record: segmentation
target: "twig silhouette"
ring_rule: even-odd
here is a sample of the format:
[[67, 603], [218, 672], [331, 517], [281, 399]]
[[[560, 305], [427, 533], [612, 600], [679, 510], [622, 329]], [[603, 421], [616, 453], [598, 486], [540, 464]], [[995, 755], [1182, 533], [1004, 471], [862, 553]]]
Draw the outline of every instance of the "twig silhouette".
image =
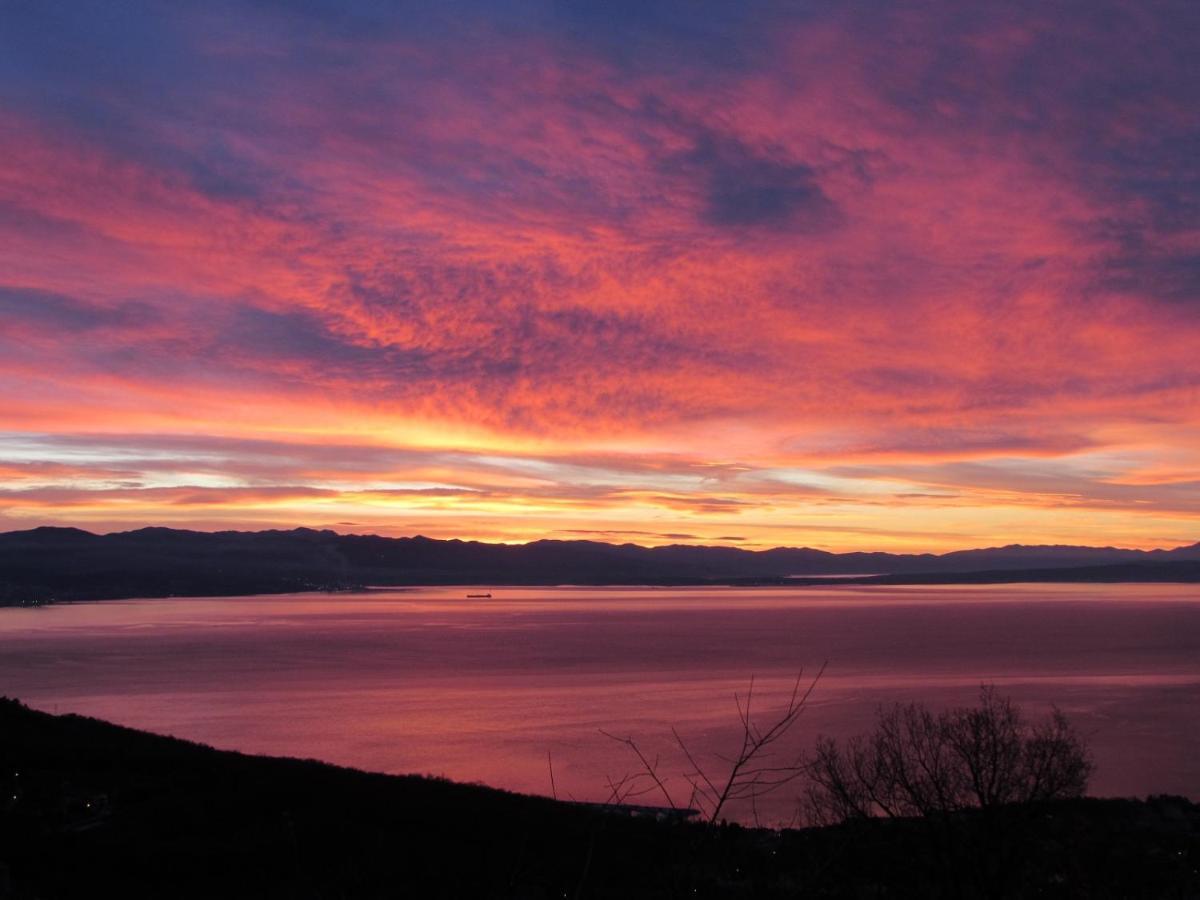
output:
[[[744, 699], [735, 692], [734, 699], [742, 732], [740, 746], [734, 756], [716, 755], [729, 768], [724, 776], [710, 775], [675, 727], [670, 728], [673, 739], [690, 767], [681, 775], [691, 788], [688, 808], [698, 808], [709, 822], [717, 822], [729, 803], [749, 800], [757, 823], [759, 798], [799, 778], [806, 771], [802, 755], [781, 761], [774, 758], [775, 746], [790, 730], [801, 714], [826, 668], [826, 662], [806, 685], [803, 668], [797, 675], [787, 702], [782, 711], [762, 727], [755, 720], [753, 710], [755, 682], [753, 676]], [[667, 779], [660, 776], [658, 757], [651, 762], [632, 736], [620, 737], [601, 729], [602, 734], [630, 749], [639, 762], [640, 771], [626, 776], [617, 782], [609, 781], [611, 797], [627, 797], [658, 790], [673, 810], [678, 808], [666, 786]], [[633, 788], [647, 781], [651, 784], [637, 793]]]
[[655, 787], [660, 791], [671, 809], [678, 809], [663, 780], [658, 774], [659, 759], [657, 756], [652, 764], [643, 753], [632, 736], [622, 738], [600, 728], [600, 733], [612, 740], [625, 745], [634, 753], [642, 767], [642, 772], [634, 775], [634, 779], [648, 778], [652, 783], [652, 787], [638, 793], [641, 794], [650, 793]]

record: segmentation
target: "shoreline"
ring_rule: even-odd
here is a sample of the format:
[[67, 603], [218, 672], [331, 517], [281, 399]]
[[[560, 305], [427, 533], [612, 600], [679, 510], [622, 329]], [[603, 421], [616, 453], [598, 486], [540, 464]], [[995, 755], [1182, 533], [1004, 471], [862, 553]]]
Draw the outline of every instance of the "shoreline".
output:
[[1200, 583], [1200, 563], [1149, 564], [1036, 570], [1032, 571], [988, 570], [957, 573], [904, 573], [863, 576], [832, 576], [810, 575], [769, 578], [572, 581], [535, 580], [506, 582], [454, 581], [434, 581], [325, 587], [309, 585], [265, 587], [257, 583], [217, 590], [161, 592], [131, 590], [108, 592], [34, 590], [30, 592], [0, 584], [0, 608], [34, 608], [62, 603], [102, 602], [110, 600], [173, 599], [284, 595], [295, 594], [354, 595], [391, 591], [454, 588], [520, 589], [524, 588], [597, 589], [609, 588], [652, 589], [687, 588], [782, 588], [898, 586], [931, 586], [1032, 584], [1112, 584], [1181, 585]]
[[961, 812], [938, 819], [867, 820], [826, 827], [775, 831], [633, 814], [421, 776], [376, 774], [308, 760], [247, 755], [144, 732], [77, 715], [52, 715], [0, 698], [0, 783], [8, 799], [0, 805], [0, 869], [12, 899], [119, 892], [130, 897], [420, 896], [429, 897], [747, 897], [929, 895], [956, 883], [958, 896], [983, 896], [1000, 882], [1015, 892], [1099, 897], [1193, 895], [1200, 890], [1200, 806], [1183, 798], [1155, 797], [1139, 800], [1086, 798], [997, 811], [993, 817]]

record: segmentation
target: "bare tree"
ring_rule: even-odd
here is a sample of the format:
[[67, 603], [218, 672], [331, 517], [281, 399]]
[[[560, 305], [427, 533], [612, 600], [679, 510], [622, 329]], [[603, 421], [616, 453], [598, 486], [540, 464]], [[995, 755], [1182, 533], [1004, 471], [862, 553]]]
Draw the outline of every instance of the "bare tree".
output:
[[[759, 798], [799, 778], [806, 769], [802, 754], [781, 757], [779, 744], [798, 719], [825, 670], [824, 664], [806, 684], [803, 669], [798, 673], [785, 706], [762, 724], [754, 711], [755, 681], [752, 677], [745, 697], [735, 693], [734, 699], [741, 728], [740, 745], [734, 754], [717, 756], [722, 765], [720, 772], [702, 764], [675, 727], [671, 728], [673, 739], [688, 763], [682, 775], [690, 789], [687, 807], [698, 809], [707, 821], [716, 823], [731, 802], [749, 802], [757, 821], [757, 802]], [[657, 791], [672, 809], [679, 808], [667, 787], [667, 779], [660, 774], [660, 758], [649, 759], [632, 737], [621, 737], [602, 731], [608, 737], [628, 747], [639, 763], [639, 771], [617, 780], [609, 779], [610, 802], [621, 802], [624, 798]]]
[[1083, 740], [1061, 711], [1055, 708], [1049, 721], [1035, 726], [1024, 747], [1023, 770], [1025, 782], [1026, 800], [1041, 801], [1064, 797], [1083, 796], [1095, 769], [1094, 761]]
[[820, 737], [808, 768], [810, 816], [820, 823], [872, 816], [923, 816], [973, 807], [988, 808], [1005, 804], [1080, 796], [1084, 793], [1094, 767], [1084, 742], [1057, 708], [1047, 722], [1030, 725], [1023, 720], [1020, 709], [989, 686], [982, 686], [978, 706], [956, 708], [937, 714], [918, 704], [899, 705], [879, 710], [877, 728], [869, 735], [853, 737], [843, 745], [830, 738]]

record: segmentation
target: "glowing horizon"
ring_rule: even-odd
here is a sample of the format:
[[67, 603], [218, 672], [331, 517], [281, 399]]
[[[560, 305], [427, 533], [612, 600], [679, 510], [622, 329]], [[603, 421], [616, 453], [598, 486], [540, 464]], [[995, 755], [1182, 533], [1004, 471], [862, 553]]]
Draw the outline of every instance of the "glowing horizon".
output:
[[303, 527], [513, 542], [545, 538], [934, 552], [1015, 543], [1173, 547], [1200, 541], [1200, 85], [1193, 39], [1198, 14], [1169, 3], [967, 4], [717, 4], [465, 3], [386, 14], [372, 3], [27, 5], [0, 14], [0, 530], [57, 524], [111, 532], [155, 524], [206, 530]]

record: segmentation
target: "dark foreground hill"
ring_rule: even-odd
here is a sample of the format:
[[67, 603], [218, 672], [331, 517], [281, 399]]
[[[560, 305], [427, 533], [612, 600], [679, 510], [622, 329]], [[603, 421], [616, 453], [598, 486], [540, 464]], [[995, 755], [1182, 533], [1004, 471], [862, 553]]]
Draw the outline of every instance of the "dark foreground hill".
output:
[[402, 897], [507, 898], [900, 897], [1199, 897], [1200, 807], [1182, 799], [1068, 801], [1045, 806], [1003, 808], [993, 816], [961, 815], [937, 821], [903, 820], [779, 832], [663, 821], [427, 778], [376, 775], [305, 761], [245, 756], [125, 729], [77, 716], [52, 716], [0, 699], [0, 898], [147, 897], [265, 897], [316, 898]]
[[539, 541], [521, 545], [341, 534], [311, 530], [210, 533], [157, 528], [102, 535], [71, 528], [39, 528], [0, 534], [0, 603], [24, 603], [58, 599], [217, 595], [353, 588], [365, 585], [508, 584], [780, 584], [800, 576], [845, 575], [907, 577], [909, 583], [1006, 579], [974, 577], [989, 572], [1011, 573], [1006, 580], [1200, 580], [1200, 544], [1169, 550], [1143, 551], [1112, 548], [1015, 546], [942, 554], [833, 553], [807, 548], [778, 548], [757, 552], [734, 548], [678, 545], [652, 548], [587, 541]]

